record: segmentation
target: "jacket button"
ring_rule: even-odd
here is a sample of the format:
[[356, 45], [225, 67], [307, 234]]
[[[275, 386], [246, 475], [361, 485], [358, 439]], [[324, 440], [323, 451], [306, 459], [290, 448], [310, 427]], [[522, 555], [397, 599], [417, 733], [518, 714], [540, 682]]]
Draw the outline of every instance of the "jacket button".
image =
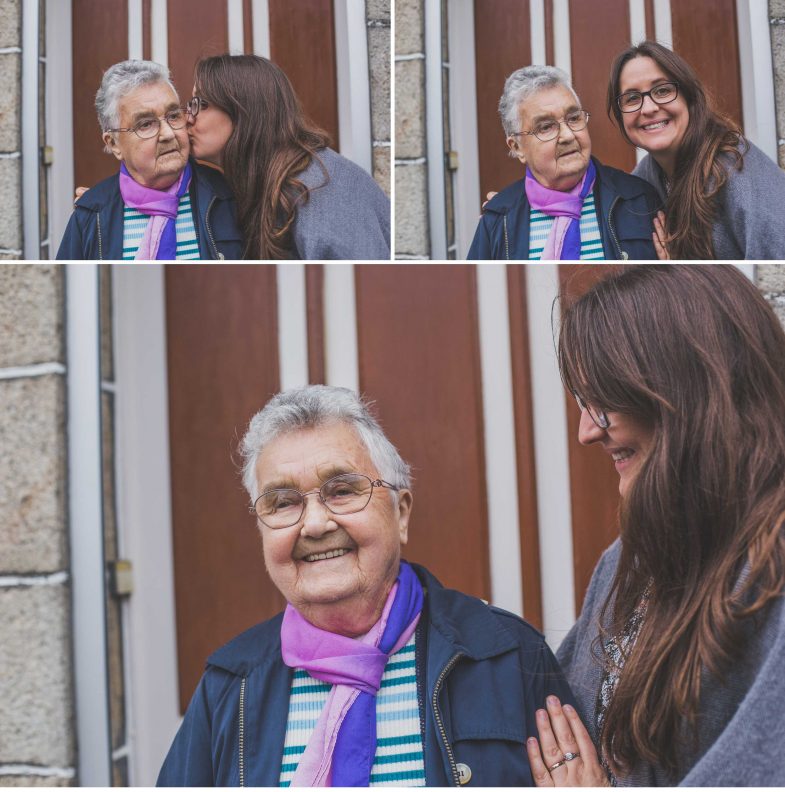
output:
[[471, 768], [467, 764], [463, 763], [457, 763], [456, 768], [458, 773], [459, 781], [460, 785], [465, 785], [471, 780], [472, 774]]

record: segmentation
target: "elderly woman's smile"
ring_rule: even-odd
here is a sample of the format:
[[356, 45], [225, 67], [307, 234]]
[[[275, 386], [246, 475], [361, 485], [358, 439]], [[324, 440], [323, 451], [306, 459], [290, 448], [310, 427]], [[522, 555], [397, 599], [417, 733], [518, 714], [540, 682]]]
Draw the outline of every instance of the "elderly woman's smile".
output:
[[[581, 109], [576, 96], [565, 85], [556, 85], [536, 92], [520, 104], [518, 112], [520, 134], [509, 137], [507, 141], [511, 151], [522, 163], [528, 166], [535, 179], [542, 185], [551, 189], [566, 191], [571, 189], [580, 181], [589, 165], [591, 152], [591, 142], [587, 126], [578, 131], [571, 130], [565, 120], [570, 113]], [[558, 126], [558, 134], [554, 139], [543, 141], [532, 132], [546, 122], [555, 122]]]

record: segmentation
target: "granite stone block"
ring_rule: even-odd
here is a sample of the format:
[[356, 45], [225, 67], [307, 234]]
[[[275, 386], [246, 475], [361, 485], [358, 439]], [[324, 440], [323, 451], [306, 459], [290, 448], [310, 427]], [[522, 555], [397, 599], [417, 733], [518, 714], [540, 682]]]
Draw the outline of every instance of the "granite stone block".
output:
[[0, 445], [3, 449], [0, 459], [0, 574], [49, 573], [66, 569], [68, 564], [66, 529], [67, 520], [64, 382], [62, 376], [54, 374], [40, 377], [5, 380], [0, 381]]
[[415, 165], [397, 166], [395, 170], [396, 192], [395, 254], [429, 259], [428, 215], [427, 198], [427, 178], [426, 165]]
[[424, 0], [395, 0], [395, 49], [396, 55], [405, 55], [424, 52]]
[[384, 191], [387, 196], [390, 197], [391, 188], [390, 175], [390, 155], [391, 151], [390, 147], [375, 146], [373, 150], [373, 174], [374, 178]]
[[19, 776], [11, 775], [9, 776], [0, 776], [0, 787], [67, 787], [75, 785], [75, 779], [70, 779], [54, 776], [47, 776], [29, 775]]
[[425, 87], [424, 60], [416, 60], [400, 61], [395, 64], [396, 69], [395, 128], [396, 159], [413, 159], [425, 156], [425, 110], [424, 91]]
[[3, 716], [0, 720], [0, 761], [4, 764], [27, 764], [66, 768], [74, 766], [74, 710], [71, 677], [70, 613], [70, 593], [67, 584], [0, 588], [0, 669], [0, 699], [3, 703]]
[[772, 18], [785, 17], [785, 0], [769, 0], [769, 17]]
[[0, 248], [11, 250], [20, 250], [22, 246], [21, 217], [21, 207], [20, 203], [21, 191], [21, 158], [9, 159], [0, 159], [0, 194], [2, 202], [2, 211], [0, 211]]
[[757, 285], [762, 292], [780, 292], [785, 293], [785, 264], [758, 264], [755, 269]]
[[4, 48], [17, 47], [21, 46], [21, 0], [0, 0], [0, 48]]
[[391, 4], [390, 0], [366, 0], [366, 16], [369, 21], [384, 21], [389, 22], [391, 14]]
[[374, 140], [389, 141], [391, 133], [390, 116], [390, 29], [386, 27], [373, 27], [368, 29], [369, 51], [371, 110], [372, 120], [372, 135]]
[[20, 150], [21, 108], [21, 55], [16, 53], [0, 54], [0, 152], [14, 152]]
[[64, 361], [64, 340], [63, 313], [64, 276], [62, 267], [58, 265], [19, 264], [3, 266], [0, 270], [0, 338], [4, 339], [0, 347], [0, 368], [22, 366], [39, 363]]

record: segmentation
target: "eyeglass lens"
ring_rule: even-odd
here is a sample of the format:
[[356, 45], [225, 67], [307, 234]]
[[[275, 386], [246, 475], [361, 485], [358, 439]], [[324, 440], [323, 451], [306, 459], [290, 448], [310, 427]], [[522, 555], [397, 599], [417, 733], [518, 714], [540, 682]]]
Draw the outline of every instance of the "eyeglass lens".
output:
[[649, 91], [644, 92], [634, 91], [629, 91], [622, 94], [616, 99], [622, 112], [635, 112], [642, 108], [645, 97], [649, 96], [658, 105], [666, 104], [674, 100], [678, 94], [678, 87], [676, 83], [669, 82], [656, 85]]
[[[533, 130], [534, 135], [543, 142], [547, 142], [557, 137], [560, 129], [560, 120], [552, 119], [539, 123]], [[576, 132], [583, 129], [587, 126], [589, 115], [586, 111], [580, 110], [568, 114], [564, 117], [563, 121], [572, 131]]]
[[[366, 507], [373, 492], [374, 482], [363, 474], [341, 474], [330, 479], [322, 485], [318, 492], [323, 503], [334, 514], [348, 514], [360, 511]], [[271, 490], [261, 495], [255, 503], [256, 512], [262, 522], [272, 528], [290, 527], [299, 521], [305, 508], [305, 495], [295, 489], [284, 488]]]
[[[144, 139], [156, 136], [159, 132], [161, 123], [161, 119], [157, 118], [149, 118], [141, 121], [133, 127], [133, 131], [140, 137]], [[186, 115], [183, 109], [179, 108], [166, 114], [164, 118], [168, 125], [173, 129], [180, 129], [186, 124]]]

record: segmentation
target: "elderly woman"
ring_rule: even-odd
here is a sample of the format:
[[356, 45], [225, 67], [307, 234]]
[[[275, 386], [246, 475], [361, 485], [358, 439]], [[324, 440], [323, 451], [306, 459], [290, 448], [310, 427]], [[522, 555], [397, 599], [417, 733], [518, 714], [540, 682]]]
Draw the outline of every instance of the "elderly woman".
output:
[[526, 170], [525, 177], [498, 193], [487, 203], [468, 255], [468, 259], [505, 259], [509, 260], [550, 259], [656, 259], [656, 252], [652, 240], [653, 222], [659, 203], [656, 192], [642, 180], [601, 164], [591, 156], [591, 142], [588, 130], [589, 113], [583, 109], [564, 72], [551, 66], [530, 66], [515, 71], [507, 78], [499, 108], [510, 156], [519, 160]]
[[535, 730], [535, 707], [548, 693], [572, 697], [542, 636], [517, 617], [442, 586], [424, 569], [401, 560], [412, 504], [409, 469], [357, 395], [343, 388], [311, 386], [278, 394], [252, 420], [240, 447], [244, 461], [243, 479], [258, 519], [267, 572], [288, 603], [284, 613], [243, 633], [211, 656], [158, 778], [160, 786], [280, 786], [457, 785], [471, 780], [481, 786], [533, 784], [524, 743]]
[[78, 199], [57, 254], [57, 259], [237, 259], [242, 253], [242, 238], [237, 226], [234, 200], [224, 179], [218, 172], [189, 160], [187, 117], [165, 67], [151, 61], [129, 60], [114, 65], [105, 72], [95, 103], [106, 151], [114, 155], [120, 163], [119, 172], [86, 192]]

